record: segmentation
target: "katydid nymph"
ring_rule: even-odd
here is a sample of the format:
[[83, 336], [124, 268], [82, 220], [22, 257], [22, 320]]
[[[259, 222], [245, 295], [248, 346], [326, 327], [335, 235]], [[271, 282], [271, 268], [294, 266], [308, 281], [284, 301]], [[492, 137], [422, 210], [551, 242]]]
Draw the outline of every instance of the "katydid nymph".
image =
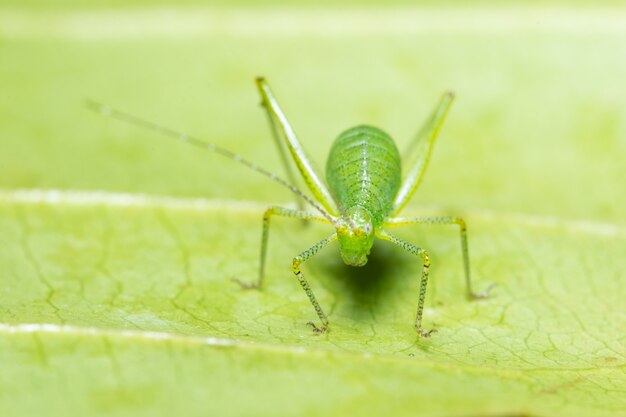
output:
[[[431, 261], [427, 251], [389, 233], [387, 229], [418, 224], [455, 225], [459, 227], [467, 299], [485, 298], [487, 292], [476, 293], [472, 291], [469, 261], [466, 223], [462, 218], [450, 216], [428, 217], [399, 217], [400, 213], [417, 189], [426, 170], [435, 141], [454, 98], [452, 92], [445, 93], [432, 113], [411, 143], [406, 153], [408, 160], [401, 161], [399, 150], [390, 136], [376, 127], [365, 125], [356, 126], [341, 133], [332, 145], [326, 165], [326, 183], [313, 166], [264, 78], [260, 77], [255, 80], [261, 97], [261, 103], [267, 114], [272, 133], [286, 170], [286, 180], [231, 151], [96, 102], [88, 102], [88, 107], [103, 114], [159, 133], [221, 155], [244, 165], [289, 189], [298, 197], [298, 208], [272, 206], [263, 215], [260, 261], [258, 279], [250, 283], [238, 282], [243, 288], [260, 288], [263, 284], [271, 217], [278, 216], [321, 222], [333, 226], [334, 233], [293, 258], [292, 270], [317, 313], [320, 323], [308, 322], [316, 334], [328, 330], [329, 320], [300, 268], [302, 264], [332, 242], [338, 241], [340, 255], [348, 266], [362, 266], [366, 264], [375, 238], [388, 241], [402, 248], [418, 258], [422, 267], [420, 279], [416, 317], [414, 326], [419, 336], [428, 337], [436, 330], [423, 330], [422, 318]], [[295, 187], [295, 177], [286, 155], [285, 145], [312, 197]], [[401, 163], [409, 163], [404, 179], [402, 179]], [[304, 210], [305, 203], [312, 207], [316, 212]]]

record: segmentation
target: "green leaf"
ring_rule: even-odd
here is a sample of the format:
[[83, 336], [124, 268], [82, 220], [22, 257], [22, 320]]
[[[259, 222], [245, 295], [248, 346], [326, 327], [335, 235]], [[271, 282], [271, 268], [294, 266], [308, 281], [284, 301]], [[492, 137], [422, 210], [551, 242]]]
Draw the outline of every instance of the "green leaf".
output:
[[1, 347], [3, 364], [3, 415], [39, 412], [32, 396], [55, 412], [79, 415], [102, 412], [155, 412], [173, 410], [216, 415], [232, 414], [349, 413], [378, 414], [395, 402], [394, 413], [441, 415], [528, 413], [613, 415], [624, 407], [623, 384], [623, 282], [625, 230], [611, 226], [469, 213], [474, 271], [478, 285], [499, 284], [490, 299], [472, 303], [463, 300], [459, 249], [454, 231], [424, 230], [423, 242], [433, 253], [433, 278], [425, 320], [440, 330], [429, 340], [419, 340], [412, 327], [420, 265], [394, 247], [380, 243], [367, 267], [355, 270], [342, 265], [335, 250], [329, 250], [304, 268], [322, 304], [330, 310], [331, 330], [325, 336], [315, 336], [305, 324], [315, 314], [288, 268], [289, 258], [322, 235], [317, 227], [279, 222], [271, 242], [267, 286], [261, 291], [242, 291], [230, 278], [254, 279], [261, 207], [221, 203], [146, 199], [130, 196], [23, 193], [6, 194], [0, 207], [3, 271]]
[[[619, 87], [626, 69], [623, 10], [533, 9], [523, 10], [383, 9], [317, 10], [184, 9], [169, 14], [149, 9], [109, 11], [7, 11], [1, 15], [0, 190], [0, 416], [171, 415], [242, 415], [615, 416], [626, 415], [625, 367], [626, 229], [623, 218], [626, 145], [626, 99]], [[321, 166], [334, 136], [348, 126], [365, 122], [383, 126], [403, 147], [443, 90], [454, 88], [459, 98], [447, 121], [422, 186], [406, 213], [453, 213], [465, 216], [469, 226], [471, 266], [477, 290], [497, 283], [490, 299], [465, 301], [458, 233], [454, 228], [418, 227], [403, 230], [399, 235], [429, 250], [433, 262], [423, 325], [439, 329], [429, 340], [419, 339], [413, 329], [420, 264], [415, 258], [384, 242], [377, 242], [369, 264], [362, 268], [347, 268], [332, 245], [302, 267], [332, 323], [329, 332], [317, 337], [306, 324], [316, 315], [290, 270], [291, 258], [331, 232], [327, 227], [278, 219], [272, 225], [265, 288], [243, 291], [232, 279], [253, 280], [257, 274], [262, 212], [269, 204], [293, 199], [279, 187], [234, 164], [81, 110], [81, 100], [89, 96], [209, 139], [282, 173], [251, 81], [265, 73], [306, 148]]]

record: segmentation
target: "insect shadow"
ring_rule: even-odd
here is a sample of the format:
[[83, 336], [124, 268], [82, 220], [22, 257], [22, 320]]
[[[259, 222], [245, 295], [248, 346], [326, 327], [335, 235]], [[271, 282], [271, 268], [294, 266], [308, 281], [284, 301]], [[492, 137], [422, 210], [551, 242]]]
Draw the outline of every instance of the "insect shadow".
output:
[[367, 264], [359, 268], [354, 268], [347, 265], [337, 258], [328, 253], [321, 257], [315, 268], [316, 275], [322, 277], [332, 277], [333, 281], [326, 284], [327, 289], [335, 290], [342, 295], [341, 302], [341, 308], [344, 314], [356, 320], [363, 321], [371, 320], [372, 314], [382, 318], [390, 313], [390, 309], [397, 309], [398, 314], [405, 307], [397, 306], [398, 294], [405, 290], [405, 294], [412, 294], [418, 289], [413, 275], [419, 272], [414, 260], [409, 256], [396, 250], [392, 245], [380, 242], [381, 244], [374, 245], [370, 253]]
[[335, 268], [341, 268], [346, 278], [343, 282], [356, 297], [372, 294], [381, 294], [381, 292], [390, 287], [388, 276], [391, 275], [392, 266], [398, 264], [398, 262], [406, 262], [406, 259], [402, 260], [391, 251], [380, 246], [373, 247], [367, 262], [369, 263], [359, 269], [350, 267], [336, 261]]

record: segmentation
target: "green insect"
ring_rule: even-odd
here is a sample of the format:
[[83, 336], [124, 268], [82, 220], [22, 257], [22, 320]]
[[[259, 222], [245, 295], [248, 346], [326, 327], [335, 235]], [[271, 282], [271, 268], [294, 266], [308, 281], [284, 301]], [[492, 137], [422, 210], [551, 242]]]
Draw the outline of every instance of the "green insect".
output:
[[[341, 133], [332, 146], [326, 165], [326, 184], [311, 164], [288, 121], [263, 77], [259, 77], [256, 81], [275, 141], [288, 176], [288, 181], [230, 151], [179, 132], [95, 102], [88, 102], [88, 107], [110, 117], [143, 127], [219, 154], [246, 166], [280, 184], [297, 195], [298, 209], [274, 206], [267, 209], [263, 216], [262, 239], [258, 280], [252, 283], [237, 282], [246, 288], [262, 287], [271, 217], [278, 216], [317, 221], [331, 225], [335, 230], [331, 235], [293, 258], [292, 269], [316, 312], [321, 324], [308, 323], [317, 334], [327, 331], [329, 321], [301, 269], [301, 265], [330, 243], [338, 240], [341, 257], [348, 266], [362, 266], [366, 264], [375, 238], [392, 242], [420, 259], [422, 266], [415, 324], [415, 329], [421, 337], [429, 337], [435, 329], [426, 331], [422, 326], [422, 316], [429, 274], [430, 258], [427, 251], [388, 233], [387, 229], [418, 224], [432, 224], [455, 225], [459, 226], [467, 297], [473, 299], [486, 297], [488, 292], [474, 293], [471, 286], [466, 223], [461, 217], [398, 217], [400, 213], [417, 189], [426, 170], [434, 143], [454, 98], [452, 92], [445, 93], [435, 109], [407, 150], [410, 167], [404, 179], [401, 178], [401, 156], [391, 136], [376, 127], [364, 125], [351, 128]], [[295, 187], [295, 178], [284, 149], [285, 144], [314, 200]], [[304, 203], [308, 203], [317, 213], [304, 210]]]

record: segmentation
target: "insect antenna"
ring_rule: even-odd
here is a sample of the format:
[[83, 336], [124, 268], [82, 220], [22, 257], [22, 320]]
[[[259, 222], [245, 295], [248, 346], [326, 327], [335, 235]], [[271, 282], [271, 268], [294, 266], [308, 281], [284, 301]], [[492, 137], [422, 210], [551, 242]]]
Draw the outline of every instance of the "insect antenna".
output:
[[194, 137], [180, 131], [165, 127], [131, 114], [111, 107], [93, 100], [85, 100], [85, 104], [87, 108], [104, 116], [119, 120], [157, 133], [220, 155], [225, 157], [245, 166], [279, 184], [286, 188], [301, 198], [322, 214], [333, 226], [338, 227], [338, 222], [319, 204], [289, 182], [277, 176], [273, 173], [244, 158], [240, 155], [213, 144]]

